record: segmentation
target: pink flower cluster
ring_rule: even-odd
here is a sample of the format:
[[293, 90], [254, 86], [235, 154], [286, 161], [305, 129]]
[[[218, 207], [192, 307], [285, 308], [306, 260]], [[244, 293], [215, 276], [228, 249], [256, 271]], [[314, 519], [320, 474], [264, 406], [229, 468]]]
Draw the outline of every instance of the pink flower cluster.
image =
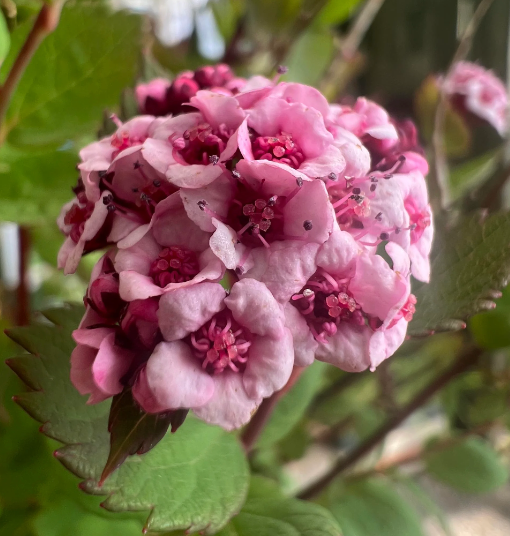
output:
[[[417, 303], [410, 286], [410, 276], [426, 282], [429, 278], [429, 258], [433, 229], [424, 176], [428, 170], [412, 122], [397, 123], [376, 103], [360, 97], [353, 106], [330, 105], [319, 91], [309, 86], [259, 78], [235, 80], [235, 92], [226, 83], [222, 65], [179, 76], [170, 87], [191, 88], [187, 103], [166, 117], [143, 115], [119, 125], [115, 134], [81, 150], [80, 176], [74, 199], [64, 207], [58, 223], [67, 238], [59, 254], [59, 265], [68, 273], [74, 272], [83, 253], [111, 246], [95, 268], [85, 298], [86, 314], [74, 336], [77, 346], [71, 357], [71, 379], [81, 394], [90, 394], [89, 403], [99, 402], [131, 386], [134, 397], [147, 413], [190, 408], [199, 418], [231, 430], [246, 423], [263, 399], [285, 386], [294, 366], [305, 367], [318, 359], [352, 372], [375, 368], [402, 344]], [[158, 100], [164, 93], [159, 80], [137, 89], [141, 101]], [[211, 89], [196, 89], [201, 72]]]
[[494, 73], [474, 63], [463, 61], [455, 64], [445, 78], [440, 80], [443, 90], [448, 96], [454, 106], [462, 112], [467, 112], [489, 123], [503, 136], [507, 132], [508, 114], [508, 94], [504, 84]]

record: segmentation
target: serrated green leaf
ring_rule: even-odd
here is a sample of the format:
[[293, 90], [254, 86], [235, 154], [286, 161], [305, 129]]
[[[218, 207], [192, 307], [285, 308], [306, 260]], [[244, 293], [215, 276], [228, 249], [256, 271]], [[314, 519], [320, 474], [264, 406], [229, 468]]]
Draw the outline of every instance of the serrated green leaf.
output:
[[485, 493], [496, 489], [504, 484], [508, 479], [508, 470], [502, 463], [496, 453], [488, 443], [479, 438], [473, 438], [467, 439], [462, 443], [427, 454], [424, 458], [428, 472], [438, 480], [460, 491], [472, 493]]
[[83, 313], [83, 307], [71, 306], [66, 309], [46, 312], [47, 318], [57, 323], [56, 326], [38, 325], [10, 330], [9, 335], [33, 355], [32, 364], [23, 356], [23, 365], [18, 366], [17, 358], [12, 359], [13, 367], [29, 386], [39, 385], [43, 390], [18, 394], [17, 403], [43, 424], [42, 430], [49, 436], [65, 444], [56, 453], [57, 458], [76, 475], [85, 480], [80, 487], [91, 494], [108, 495], [102, 505], [113, 511], [151, 511], [146, 526], [147, 530], [164, 531], [180, 529], [201, 530], [213, 535], [241, 508], [249, 485], [246, 459], [236, 438], [217, 427], [213, 427], [189, 418], [176, 435], [168, 434], [153, 450], [142, 456], [131, 457], [99, 487], [97, 483], [107, 459], [109, 450], [108, 423], [109, 403], [88, 406], [69, 381], [69, 357], [74, 345], [70, 335]]
[[390, 484], [381, 480], [371, 479], [358, 482], [339, 488], [331, 490], [328, 499], [328, 506], [340, 525], [344, 536], [395, 536], [400, 535], [419, 536], [423, 535], [420, 519], [414, 510], [397, 492]]
[[[135, 75], [139, 44], [139, 17], [119, 12], [112, 14], [98, 5], [83, 4], [64, 7], [58, 28], [44, 40], [24, 73], [10, 104], [3, 132], [11, 144], [27, 147], [38, 145], [61, 145], [66, 139], [83, 135], [84, 131], [94, 131], [100, 122], [103, 108], [117, 105], [123, 87], [131, 83]], [[26, 25], [16, 29], [12, 36], [13, 42], [10, 53], [5, 63], [4, 76], [17, 54], [32, 21], [27, 21]]]
[[327, 365], [317, 362], [305, 370], [299, 379], [289, 392], [282, 397], [265, 428], [259, 438], [256, 445], [259, 448], [267, 447], [285, 437], [300, 420], [321, 384], [322, 376], [326, 366]]
[[500, 212], [484, 217], [480, 214], [464, 216], [450, 229], [444, 230], [441, 235], [437, 234], [433, 254], [430, 284], [421, 286], [415, 293], [418, 299], [417, 310], [407, 332], [411, 335], [423, 335], [438, 331], [454, 331], [465, 327], [465, 319], [481, 311], [494, 308], [495, 293], [506, 286], [510, 273], [510, 213]]
[[[143, 454], [151, 450], [165, 435], [172, 420], [172, 412], [153, 414], [145, 413], [133, 398], [131, 389], [127, 389], [112, 398], [108, 427], [110, 434], [110, 448], [108, 458], [101, 476], [101, 482], [105, 479], [125, 461], [128, 456], [136, 454]], [[184, 418], [188, 411], [184, 409]], [[181, 414], [183, 410], [178, 410]]]
[[283, 499], [272, 498], [268, 499], [255, 499], [248, 501], [239, 514], [217, 536], [266, 536], [270, 535], [287, 536], [341, 536], [340, 529], [330, 513], [324, 508], [319, 505], [294, 499]]

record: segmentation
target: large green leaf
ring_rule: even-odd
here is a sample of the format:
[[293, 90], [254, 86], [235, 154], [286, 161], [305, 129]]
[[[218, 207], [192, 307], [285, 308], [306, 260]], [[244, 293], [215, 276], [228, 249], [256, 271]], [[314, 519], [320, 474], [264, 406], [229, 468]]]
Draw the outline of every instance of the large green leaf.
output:
[[69, 200], [72, 196], [71, 187], [76, 183], [77, 175], [75, 168], [77, 160], [76, 152], [69, 150], [25, 150], [6, 144], [0, 147], [0, 219], [6, 221], [14, 221], [22, 223], [34, 223], [56, 218], [63, 203]]
[[398, 494], [392, 486], [381, 480], [372, 479], [358, 482], [336, 489], [331, 490], [328, 499], [328, 506], [339, 523], [345, 536], [395, 536], [400, 535], [419, 536], [424, 535], [419, 517], [412, 507]]
[[325, 26], [339, 25], [346, 21], [350, 16], [356, 7], [360, 4], [361, 0], [330, 0], [319, 13], [314, 21], [314, 24]]
[[503, 465], [498, 456], [488, 443], [479, 438], [469, 438], [462, 443], [434, 452], [430, 452], [425, 458], [427, 470], [437, 479], [460, 491], [472, 493], [483, 493], [491, 491], [503, 485], [508, 480], [508, 469]]
[[321, 384], [322, 376], [326, 365], [318, 362], [312, 366], [307, 368], [296, 383], [288, 393], [282, 397], [257, 442], [257, 447], [266, 447], [278, 441], [287, 435], [300, 420]]
[[[84, 4], [64, 7], [58, 28], [43, 41], [26, 70], [11, 101], [6, 120], [5, 130], [11, 143], [24, 146], [60, 144], [67, 138], [74, 138], [94, 129], [100, 124], [102, 108], [113, 106], [118, 102], [123, 87], [133, 82], [135, 76], [139, 45], [139, 17], [118, 12], [113, 15], [99, 5]], [[28, 21], [13, 33], [11, 50], [2, 70], [4, 76], [16, 55], [32, 22]]]
[[248, 500], [238, 516], [233, 519], [217, 536], [266, 536], [270, 535], [287, 536], [341, 536], [341, 531], [331, 514], [324, 508], [319, 505], [290, 498], [284, 499], [272, 498]]
[[436, 241], [433, 253], [431, 279], [430, 284], [421, 286], [415, 293], [418, 299], [416, 314], [409, 326], [409, 335], [423, 335], [438, 331], [446, 331], [463, 329], [467, 318], [481, 311], [495, 308], [493, 300], [506, 285], [510, 274], [510, 213], [500, 212], [485, 217], [481, 213], [462, 217], [453, 227], [436, 234]]
[[17, 396], [17, 402], [36, 419], [44, 423], [42, 430], [49, 436], [66, 445], [54, 453], [66, 467], [85, 481], [80, 486], [89, 493], [108, 496], [102, 504], [111, 511], [151, 511], [145, 528], [158, 531], [180, 529], [203, 530], [210, 535], [219, 529], [242, 507], [248, 486], [248, 472], [245, 457], [236, 438], [217, 427], [211, 427], [190, 418], [175, 435], [168, 434], [150, 453], [130, 458], [99, 487], [98, 482], [109, 453], [108, 421], [109, 403], [88, 406], [69, 381], [69, 357], [74, 345], [70, 333], [76, 327], [83, 312], [81, 307], [74, 306], [64, 309], [57, 309], [45, 312], [46, 317], [56, 325], [35, 325], [10, 331], [10, 336], [32, 354], [10, 359], [9, 364], [32, 390]]

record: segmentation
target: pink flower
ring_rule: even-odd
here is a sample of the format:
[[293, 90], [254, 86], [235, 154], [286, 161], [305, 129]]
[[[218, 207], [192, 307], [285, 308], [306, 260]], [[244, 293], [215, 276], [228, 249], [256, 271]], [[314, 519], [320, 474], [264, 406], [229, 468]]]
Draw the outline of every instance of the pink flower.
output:
[[413, 276], [422, 281], [428, 282], [430, 274], [430, 263], [429, 258], [433, 235], [433, 225], [425, 179], [419, 170], [400, 174], [400, 168], [407, 162], [402, 154], [394, 167], [386, 172], [374, 171], [363, 177], [353, 177], [347, 180], [328, 181], [327, 186], [332, 205], [335, 211], [337, 221], [341, 229], [350, 232], [359, 245], [373, 252], [380, 243], [386, 241], [396, 242], [411, 256]]
[[466, 110], [489, 123], [502, 135], [507, 131], [508, 95], [505, 87], [501, 80], [492, 72], [487, 70], [480, 66], [470, 62], [463, 61], [455, 64], [442, 82], [442, 88], [452, 100], [453, 104], [462, 110]]
[[347, 106], [331, 105], [328, 120], [333, 124], [342, 127], [358, 137], [364, 142], [368, 139], [386, 140], [390, 145], [397, 142], [398, 137], [397, 132], [387, 112], [380, 106], [374, 102], [360, 96], [352, 108]]
[[59, 252], [58, 265], [67, 275], [75, 271], [83, 254], [104, 247], [110, 243], [119, 241], [138, 227], [150, 221], [158, 203], [176, 190], [163, 175], [153, 168], [144, 160], [141, 150], [150, 130], [156, 123], [153, 117], [143, 116], [122, 125], [114, 135], [99, 142], [90, 145], [81, 151], [81, 156], [87, 160], [78, 166], [81, 168], [81, 177], [74, 191], [76, 198], [64, 206], [57, 221], [60, 230], [68, 237]]
[[135, 93], [140, 113], [155, 116], [162, 116], [168, 114], [167, 94], [172, 83], [168, 80], [163, 78], [156, 78], [145, 84], [140, 84], [136, 86]]
[[262, 400], [283, 387], [289, 378], [293, 364], [292, 336], [285, 326], [283, 311], [263, 284], [252, 279], [245, 279], [234, 284], [228, 298], [220, 284], [206, 282], [176, 290], [161, 297], [158, 314], [160, 327], [165, 341], [159, 344], [138, 377], [133, 389], [134, 397], [147, 412], [157, 412], [180, 408], [191, 408], [199, 418], [227, 429], [237, 428], [246, 423]]
[[153, 138], [146, 142], [142, 151], [144, 158], [157, 170], [165, 175], [170, 183], [178, 187], [195, 188], [205, 186], [221, 175], [224, 169], [222, 163], [232, 158], [238, 149], [237, 130], [246, 115], [235, 98], [210, 91], [200, 91], [190, 101], [191, 105], [198, 109], [198, 112], [189, 113], [167, 119], [155, 130]]
[[115, 257], [115, 268], [119, 278], [119, 292], [122, 299], [128, 302], [162, 295], [175, 289], [189, 286], [205, 280], [216, 281], [222, 279], [225, 269], [221, 262], [208, 247], [210, 234], [203, 231], [188, 218], [178, 194], [174, 194], [170, 200], [171, 206], [167, 201], [165, 211], [158, 213], [151, 231], [133, 245], [118, 252]]
[[412, 317], [416, 300], [410, 294], [409, 261], [405, 252], [395, 244], [387, 244], [387, 250], [394, 263], [393, 270], [381, 256], [360, 252], [351, 235], [338, 229], [320, 249], [317, 258], [317, 270], [300, 291], [294, 295], [285, 308], [287, 323], [293, 333], [296, 358], [296, 363], [305, 364], [312, 362], [313, 358], [330, 363], [348, 372], [358, 372], [370, 367], [373, 371], [377, 365], [392, 354], [404, 340], [408, 322]]
[[327, 176], [332, 173], [341, 174], [345, 168], [345, 160], [341, 152], [334, 144], [333, 136], [326, 128], [321, 112], [300, 102], [292, 102], [292, 98], [296, 98], [303, 94], [307, 96], [310, 102], [320, 108], [322, 101], [317, 90], [310, 91], [303, 89], [308, 87], [297, 84], [280, 84], [266, 97], [261, 99], [250, 108], [247, 119], [239, 128], [239, 148], [244, 158], [249, 161], [258, 160], [270, 161], [278, 166], [292, 169], [293, 175], [304, 180]]
[[320, 180], [308, 181], [296, 180], [290, 168], [266, 161], [252, 161], [240, 160], [232, 180], [223, 177], [203, 189], [180, 191], [188, 214], [201, 228], [214, 231], [209, 243], [212, 250], [228, 269], [233, 269], [242, 277], [253, 277], [265, 283], [280, 301], [287, 301], [295, 286], [300, 287], [308, 277], [310, 270], [314, 271], [313, 257], [319, 245], [326, 241], [333, 227], [334, 215], [324, 183]]

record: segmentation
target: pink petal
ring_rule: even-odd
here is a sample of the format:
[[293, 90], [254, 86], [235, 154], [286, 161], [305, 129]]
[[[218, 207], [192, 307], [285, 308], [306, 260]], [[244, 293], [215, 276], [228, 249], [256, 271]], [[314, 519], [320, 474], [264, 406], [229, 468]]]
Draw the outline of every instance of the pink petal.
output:
[[173, 148], [167, 139], [155, 139], [149, 138], [144, 143], [141, 150], [144, 160], [148, 162], [154, 169], [163, 174], [165, 174], [169, 166], [175, 163], [175, 160], [172, 153], [173, 152]]
[[[329, 195], [323, 182], [319, 180], [311, 181], [303, 184], [299, 192], [285, 205], [284, 212], [284, 233], [292, 239], [301, 237], [306, 241], [322, 243], [327, 240], [333, 229], [333, 225], [336, 221], [334, 210], [329, 200]], [[308, 231], [304, 228], [304, 221], [312, 223], [312, 229]]]
[[371, 338], [369, 346], [370, 360], [371, 364], [370, 368], [373, 372], [379, 364], [393, 354], [401, 346], [405, 339], [408, 323], [403, 317], [392, 327], [388, 329], [376, 331]]
[[300, 241], [289, 241], [273, 242], [270, 248], [260, 247], [252, 250], [251, 257], [253, 267], [242, 276], [258, 280], [264, 283], [278, 302], [285, 303], [295, 294], [299, 292], [316, 270], [316, 257], [319, 245], [315, 243], [304, 243]]
[[181, 288], [163, 295], [160, 300], [159, 309], [157, 314], [161, 331], [166, 341], [173, 341], [181, 339], [200, 328], [216, 314], [224, 308], [225, 291], [221, 285], [217, 283], [204, 282], [185, 288]]
[[119, 274], [124, 271], [135, 271], [146, 276], [149, 274], [153, 261], [157, 259], [161, 248], [154, 238], [151, 233], [148, 233], [132, 247], [126, 249], [122, 249], [117, 252], [114, 263], [115, 269]]
[[229, 210], [231, 202], [235, 194], [235, 187], [230, 179], [223, 175], [213, 182], [203, 188], [191, 189], [181, 189], [180, 192], [184, 207], [190, 219], [204, 231], [210, 232], [214, 232], [216, 228], [212, 223], [212, 217], [209, 212], [200, 209], [198, 203], [204, 200], [207, 204], [207, 209], [218, 215], [218, 219], [225, 221]]
[[353, 275], [357, 259], [361, 252], [360, 248], [350, 233], [345, 231], [341, 231], [337, 224], [335, 224], [332, 233], [326, 242], [320, 246], [316, 260], [317, 265], [329, 273], [342, 275], [347, 277]]
[[226, 305], [230, 310], [234, 318], [238, 323], [247, 328], [254, 334], [264, 336], [281, 337], [284, 330], [284, 324], [285, 320], [282, 308], [265, 285], [259, 281], [250, 278], [246, 278], [239, 281], [234, 284], [229, 295], [224, 301]]
[[202, 420], [211, 424], [218, 425], [227, 430], [232, 430], [240, 427], [247, 423], [261, 402], [261, 399], [253, 399], [248, 396], [243, 386], [242, 375], [226, 369], [224, 372], [213, 377], [214, 385], [214, 393], [210, 400], [204, 405], [198, 408], [194, 408], [195, 415]]
[[223, 263], [227, 269], [235, 269], [239, 264], [241, 257], [241, 252], [239, 247], [237, 247], [237, 235], [235, 231], [228, 226], [213, 218], [212, 222], [216, 229], [209, 241], [209, 246], [214, 253]]
[[314, 361], [315, 355], [318, 345], [309, 328], [302, 314], [293, 306], [288, 302], [284, 307], [286, 323], [286, 327], [290, 330], [293, 338], [294, 352], [294, 366], [305, 367], [311, 365]]
[[115, 344], [115, 333], [110, 333], [103, 341], [100, 346], [92, 367], [92, 372], [95, 384], [106, 394], [110, 396], [117, 394], [122, 391], [123, 386], [120, 380], [128, 371], [134, 357], [132, 352], [122, 348]]
[[339, 149], [333, 145], [330, 145], [319, 155], [304, 161], [298, 170], [311, 178], [326, 177], [333, 172], [339, 176], [342, 175], [346, 167], [346, 160]]
[[360, 372], [368, 368], [370, 364], [369, 349], [370, 338], [373, 332], [370, 327], [350, 324], [340, 323], [335, 334], [327, 338], [327, 343], [319, 343], [316, 353], [316, 359], [329, 363], [347, 372]]
[[396, 274], [381, 256], [364, 254], [358, 258], [356, 272], [349, 285], [349, 289], [357, 302], [367, 314], [373, 315], [384, 321], [390, 313], [400, 309], [404, 304], [407, 297], [408, 285], [405, 277]]
[[190, 99], [190, 104], [199, 109], [207, 123], [214, 127], [217, 127], [223, 124], [229, 129], [236, 129], [245, 118], [245, 114], [235, 97], [223, 95], [215, 92], [204, 90], [200, 90], [195, 96]]
[[178, 187], [185, 188], [200, 188], [209, 184], [219, 177], [224, 172], [221, 166], [212, 164], [204, 165], [197, 164], [185, 165], [175, 163], [167, 168], [166, 177], [168, 178], [169, 182]]
[[243, 377], [243, 383], [247, 393], [250, 398], [266, 398], [284, 387], [288, 380], [292, 371], [294, 363], [294, 352], [292, 335], [288, 329], [285, 329], [280, 338], [273, 338], [265, 336], [255, 337], [249, 349], [249, 355], [245, 371]]
[[214, 382], [210, 375], [203, 371], [200, 364], [200, 360], [193, 355], [188, 345], [179, 341], [173, 342], [163, 342], [157, 345], [146, 366], [140, 373], [133, 387], [133, 395], [146, 412], [155, 413], [172, 409], [200, 407], [207, 403], [213, 395], [215, 389]]

